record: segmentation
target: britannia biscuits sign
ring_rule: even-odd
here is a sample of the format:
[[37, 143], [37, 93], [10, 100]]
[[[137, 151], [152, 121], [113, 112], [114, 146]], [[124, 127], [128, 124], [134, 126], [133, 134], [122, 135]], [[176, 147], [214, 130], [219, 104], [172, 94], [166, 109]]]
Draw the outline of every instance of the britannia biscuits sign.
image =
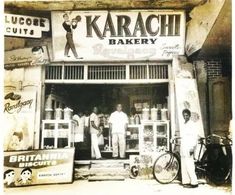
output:
[[4, 152], [4, 172], [3, 176], [4, 180], [4, 187], [12, 187], [32, 185], [42, 184], [61, 183], [67, 183], [72, 182], [73, 178], [73, 172], [74, 152], [74, 148], [70, 148], [66, 149], [41, 150], [26, 151], [10, 152]]
[[74, 61], [75, 60], [101, 61], [118, 60], [148, 60], [171, 59], [173, 55], [180, 55], [184, 54], [185, 23], [185, 16], [183, 11], [147, 10], [133, 10], [131, 11], [88, 11], [52, 12], [52, 24], [53, 40], [54, 60]]

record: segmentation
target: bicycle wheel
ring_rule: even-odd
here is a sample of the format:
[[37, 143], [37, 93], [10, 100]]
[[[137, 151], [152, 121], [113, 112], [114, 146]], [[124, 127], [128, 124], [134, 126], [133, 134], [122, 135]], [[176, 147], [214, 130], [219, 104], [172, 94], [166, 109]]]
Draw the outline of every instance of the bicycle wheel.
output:
[[232, 171], [232, 166], [231, 151], [228, 150], [228, 154], [226, 155], [223, 154], [221, 148], [221, 147], [216, 146], [212, 146], [212, 148], [211, 148], [204, 153], [201, 161], [206, 170], [206, 174], [209, 180], [215, 184], [218, 185], [224, 184], [227, 180], [228, 181], [231, 175]]
[[167, 184], [172, 182], [177, 176], [179, 172], [180, 168], [180, 164], [178, 159], [176, 155], [172, 153], [168, 152], [167, 152], [158, 157], [154, 163], [153, 168], [153, 175], [156, 180], [160, 183], [163, 184]]

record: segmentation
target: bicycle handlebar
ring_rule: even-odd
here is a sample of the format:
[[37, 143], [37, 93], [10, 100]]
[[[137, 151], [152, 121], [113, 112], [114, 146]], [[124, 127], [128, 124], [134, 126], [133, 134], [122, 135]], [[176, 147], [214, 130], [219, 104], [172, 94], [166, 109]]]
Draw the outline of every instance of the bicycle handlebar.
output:
[[181, 139], [181, 137], [173, 137], [175, 138], [171, 138], [170, 141], [171, 144], [177, 144], [174, 142], [177, 142], [175, 141]]
[[[212, 139], [214, 137], [216, 137], [220, 139], [219, 143], [225, 145], [227, 144], [223, 142], [226, 141], [228, 141], [229, 145], [232, 145], [232, 140], [228, 137], [226, 135], [226, 137], [215, 134], [210, 134], [212, 135], [208, 135], [207, 137], [200, 137], [199, 140], [199, 144], [204, 144], [206, 141], [206, 144], [211, 144], [212, 142], [211, 138]], [[177, 144], [176, 141], [182, 138], [180, 137], [173, 137], [175, 138], [171, 138], [170, 141], [171, 144]]]
[[222, 136], [215, 134], [210, 134], [212, 135], [208, 135], [206, 139], [208, 144], [212, 143], [211, 142], [211, 139], [214, 137], [219, 138], [219, 143], [225, 145], [227, 144], [223, 142], [228, 141], [229, 145], [232, 145], [232, 140], [227, 136]]

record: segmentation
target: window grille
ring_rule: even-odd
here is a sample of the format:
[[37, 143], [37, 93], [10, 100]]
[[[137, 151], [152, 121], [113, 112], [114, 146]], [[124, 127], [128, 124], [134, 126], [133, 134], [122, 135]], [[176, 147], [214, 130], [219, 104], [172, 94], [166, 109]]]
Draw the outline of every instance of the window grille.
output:
[[88, 79], [91, 80], [122, 80], [126, 79], [126, 66], [124, 65], [114, 66], [110, 65], [112, 66], [88, 66]]
[[168, 79], [168, 65], [149, 65], [149, 79]]
[[147, 65], [131, 65], [130, 68], [130, 79], [147, 79]]
[[45, 78], [49, 80], [55, 80], [62, 79], [62, 66], [58, 66], [48, 65], [50, 66], [46, 66], [46, 74]]
[[75, 80], [80, 79], [84, 79], [84, 66], [65, 66], [64, 69], [64, 79], [73, 80], [73, 79]]

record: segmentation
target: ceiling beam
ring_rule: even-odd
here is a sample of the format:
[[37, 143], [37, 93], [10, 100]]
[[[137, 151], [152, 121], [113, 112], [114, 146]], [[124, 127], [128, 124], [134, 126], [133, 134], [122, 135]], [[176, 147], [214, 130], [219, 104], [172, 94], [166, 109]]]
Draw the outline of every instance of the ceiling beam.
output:
[[204, 3], [208, 0], [72, 0], [74, 1], [68, 0], [23, 0], [25, 1], [19, 0], [5, 0], [4, 2], [6, 10], [15, 10], [19, 9], [30, 10], [46, 11], [65, 10], [88, 10], [111, 9], [158, 9], [162, 8], [171, 9], [191, 9], [196, 6]]

